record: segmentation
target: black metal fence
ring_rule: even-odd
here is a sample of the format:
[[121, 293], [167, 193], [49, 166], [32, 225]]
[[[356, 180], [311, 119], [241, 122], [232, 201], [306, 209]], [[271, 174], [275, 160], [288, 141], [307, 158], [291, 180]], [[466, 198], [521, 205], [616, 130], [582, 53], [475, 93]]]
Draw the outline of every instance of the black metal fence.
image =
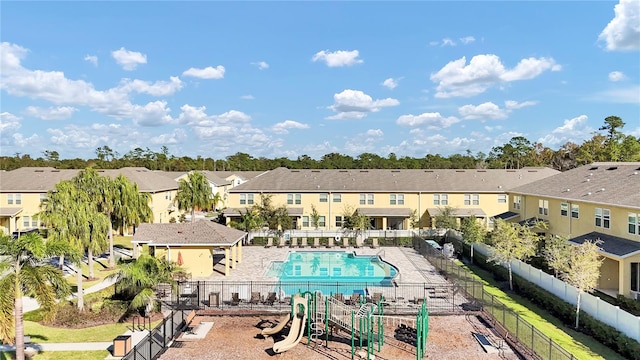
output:
[[170, 314], [164, 318], [160, 324], [150, 331], [149, 335], [144, 338], [131, 349], [122, 359], [125, 360], [150, 360], [157, 359], [174, 339], [177, 338], [184, 329], [186, 315], [184, 310], [172, 310]]
[[471, 298], [482, 306], [483, 310], [489, 315], [490, 322], [501, 336], [513, 339], [526, 347], [531, 353], [543, 360], [572, 360], [577, 358], [563, 348], [497, 299], [485, 290], [483, 286], [475, 286], [469, 287], [470, 282], [473, 278], [472, 274], [446, 257], [439, 251], [421, 239], [417, 238], [414, 241], [414, 247], [446, 278], [453, 283], [459, 285], [464, 288]]

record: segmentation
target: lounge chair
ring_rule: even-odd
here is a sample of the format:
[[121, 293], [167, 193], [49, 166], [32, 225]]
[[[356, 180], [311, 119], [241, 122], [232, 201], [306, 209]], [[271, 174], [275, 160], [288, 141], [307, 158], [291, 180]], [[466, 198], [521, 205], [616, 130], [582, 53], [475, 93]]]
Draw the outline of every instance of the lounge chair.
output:
[[286, 245], [286, 241], [284, 237], [280, 237], [279, 240], [278, 248], [281, 248], [285, 246]]
[[316, 238], [314, 238], [313, 246], [311, 247], [316, 248], [320, 247], [320, 240], [317, 236]]
[[303, 237], [300, 245], [301, 248], [305, 248], [308, 244], [308, 242], [307, 237]]
[[252, 292], [251, 295], [250, 301], [248, 301], [252, 304], [256, 304], [260, 303], [261, 299], [261, 295], [260, 292]]
[[382, 300], [383, 300], [383, 298], [382, 293], [378, 292], [374, 292], [374, 293], [371, 299], [371, 302], [375, 304]]
[[379, 247], [378, 240], [377, 238], [371, 238], [372, 242], [371, 247], [373, 248], [377, 248]]
[[273, 238], [269, 237], [267, 240], [267, 245], [266, 243], [265, 248], [268, 248], [273, 246]]
[[239, 295], [237, 292], [233, 292], [235, 293], [232, 293], [232, 297], [231, 302], [230, 304], [235, 306], [239, 305], [240, 302]]
[[330, 237], [328, 239], [327, 248], [333, 248], [334, 246], [334, 238]]
[[272, 306], [275, 302], [277, 298], [277, 296], [276, 292], [269, 292], [266, 298], [263, 302], [263, 304]]
[[356, 305], [360, 303], [361, 295], [360, 293], [356, 293], [354, 292], [351, 296], [349, 300], [349, 304], [352, 305]]
[[298, 241], [298, 238], [294, 237], [291, 237], [290, 247], [295, 247], [299, 246], [297, 245]]
[[345, 237], [341, 239], [342, 241], [341, 246], [340, 244], [341, 248], [344, 248], [348, 247], [349, 238]]

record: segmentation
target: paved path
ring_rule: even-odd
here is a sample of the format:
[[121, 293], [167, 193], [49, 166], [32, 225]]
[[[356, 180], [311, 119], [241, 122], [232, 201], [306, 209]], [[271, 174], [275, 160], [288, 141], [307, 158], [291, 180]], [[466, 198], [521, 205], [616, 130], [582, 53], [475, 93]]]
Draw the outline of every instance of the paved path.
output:
[[[100, 351], [107, 350], [111, 345], [112, 347], [112, 342], [83, 342], [81, 343], [38, 343], [28, 344], [24, 347], [34, 349], [40, 351]], [[15, 346], [11, 345], [0, 345], [0, 352], [9, 351], [15, 351]]]

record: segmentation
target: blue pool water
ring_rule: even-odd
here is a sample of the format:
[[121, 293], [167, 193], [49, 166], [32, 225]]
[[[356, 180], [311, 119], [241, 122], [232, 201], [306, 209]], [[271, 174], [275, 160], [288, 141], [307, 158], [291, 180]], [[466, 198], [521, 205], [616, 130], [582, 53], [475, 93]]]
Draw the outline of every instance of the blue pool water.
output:
[[286, 261], [273, 262], [265, 275], [278, 277], [280, 281], [277, 291], [290, 295], [302, 291], [320, 291], [324, 294], [336, 293], [351, 294], [355, 292], [366, 292], [368, 287], [375, 286], [392, 286], [391, 280], [397, 275], [397, 269], [377, 256], [367, 256], [357, 255], [352, 252], [336, 251], [297, 251], [289, 253]]

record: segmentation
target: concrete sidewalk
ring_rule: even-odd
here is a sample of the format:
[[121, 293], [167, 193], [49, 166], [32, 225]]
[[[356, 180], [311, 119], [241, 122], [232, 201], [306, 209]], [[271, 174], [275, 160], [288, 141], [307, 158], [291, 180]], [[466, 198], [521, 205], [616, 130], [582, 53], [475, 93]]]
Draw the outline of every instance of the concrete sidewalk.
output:
[[[34, 349], [40, 351], [99, 351], [106, 350], [114, 344], [111, 342], [83, 342], [79, 343], [34, 343], [28, 344], [24, 347]], [[0, 345], [0, 352], [11, 351], [15, 350], [15, 345]]]
[[[84, 295], [96, 292], [104, 289], [114, 284], [116, 279], [109, 278], [105, 278], [104, 280], [88, 288], [84, 289]], [[36, 300], [32, 298], [26, 296], [22, 298], [23, 302], [23, 313], [26, 313], [30, 311], [36, 310], [40, 307]], [[76, 297], [75, 293], [71, 295], [65, 300], [70, 300]]]

